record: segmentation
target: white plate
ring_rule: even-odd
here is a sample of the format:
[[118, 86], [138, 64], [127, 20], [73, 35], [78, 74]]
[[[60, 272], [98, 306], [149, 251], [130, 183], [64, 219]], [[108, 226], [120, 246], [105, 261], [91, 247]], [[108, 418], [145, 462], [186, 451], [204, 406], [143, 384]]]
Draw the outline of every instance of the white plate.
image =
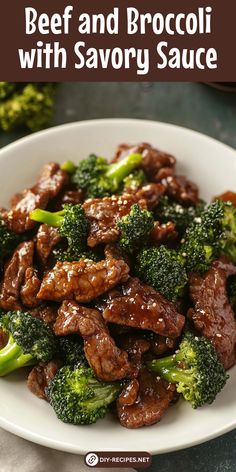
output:
[[[78, 161], [92, 152], [108, 157], [112, 155], [117, 144], [124, 142], [136, 143], [142, 141], [150, 142], [155, 146], [174, 154], [178, 160], [178, 172], [187, 175], [199, 184], [203, 198], [208, 199], [228, 189], [236, 190], [236, 151], [212, 139], [192, 131], [167, 124], [145, 121], [116, 119], [89, 121], [56, 127], [33, 135], [8, 146], [0, 151], [0, 205], [7, 205], [9, 197], [17, 191], [33, 183], [43, 164], [52, 160], [61, 162], [67, 159]], [[79, 427], [64, 424], [58, 420], [50, 406], [45, 402], [38, 399], [26, 389], [26, 372], [18, 372], [0, 380], [0, 425], [7, 430], [31, 441], [60, 450], [76, 453], [85, 453], [92, 450], [107, 450], [134, 451], [144, 450], [156, 454], [188, 447], [211, 439], [233, 429], [236, 425], [236, 367], [230, 370], [230, 380], [213, 405], [195, 411], [187, 404], [180, 401], [169, 409], [159, 424], [137, 430], [130, 430], [123, 428], [110, 416], [94, 425]]]

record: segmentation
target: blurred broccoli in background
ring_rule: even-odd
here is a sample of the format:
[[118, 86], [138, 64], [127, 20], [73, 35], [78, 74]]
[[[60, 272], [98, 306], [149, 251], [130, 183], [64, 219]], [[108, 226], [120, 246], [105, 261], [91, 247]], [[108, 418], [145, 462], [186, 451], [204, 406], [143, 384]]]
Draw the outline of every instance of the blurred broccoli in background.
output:
[[36, 131], [41, 129], [49, 122], [52, 117], [53, 113], [55, 90], [56, 86], [52, 83], [27, 83], [21, 84], [4, 82], [0, 82], [0, 127], [5, 131], [12, 131], [16, 129], [25, 127], [32, 131]]
[[0, 82], [0, 100], [4, 100], [5, 99], [10, 95], [11, 95], [16, 88], [17, 86], [17, 84], [8, 82]]

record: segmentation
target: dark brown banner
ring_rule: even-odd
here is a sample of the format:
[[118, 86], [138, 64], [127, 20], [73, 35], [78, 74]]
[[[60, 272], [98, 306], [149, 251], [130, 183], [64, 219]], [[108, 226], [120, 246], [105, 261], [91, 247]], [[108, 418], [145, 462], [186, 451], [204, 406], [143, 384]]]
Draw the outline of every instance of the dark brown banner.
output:
[[49, 0], [8, 0], [1, 5], [0, 20], [0, 80], [5, 81], [160, 81], [223, 81], [232, 82], [236, 81], [235, 40], [234, 33], [235, 29], [236, 7], [236, 0], [178, 0], [143, 1], [125, 0], [90, 1], [80, 0], [57, 1]]

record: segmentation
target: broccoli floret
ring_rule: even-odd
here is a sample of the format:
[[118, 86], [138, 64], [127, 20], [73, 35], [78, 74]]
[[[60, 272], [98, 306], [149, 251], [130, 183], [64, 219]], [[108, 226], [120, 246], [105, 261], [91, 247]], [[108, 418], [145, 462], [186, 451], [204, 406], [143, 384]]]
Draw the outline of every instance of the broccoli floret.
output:
[[[91, 154], [88, 158], [83, 160], [79, 163], [78, 167], [75, 167], [75, 171], [72, 178], [72, 182], [79, 188], [88, 191], [92, 181], [96, 181], [106, 172], [108, 168], [108, 164], [105, 158]], [[64, 169], [66, 164], [68, 168], [68, 163], [64, 163]]]
[[[86, 159], [80, 162], [72, 177], [72, 182], [79, 188], [85, 190], [87, 198], [101, 198], [105, 196], [109, 196], [117, 192], [124, 180], [133, 170], [139, 166], [142, 160], [141, 154], [135, 153], [127, 156], [123, 159], [115, 163], [110, 164], [103, 158], [92, 154]], [[63, 168], [72, 169], [71, 164], [68, 168], [68, 163], [64, 163]]]
[[166, 298], [174, 302], [175, 300], [183, 295], [184, 288], [187, 283], [187, 275], [185, 270], [183, 258], [174, 250], [161, 245], [160, 247], [152, 247], [142, 250], [137, 256], [135, 268], [136, 274], [140, 279], [154, 288]]
[[154, 226], [154, 219], [152, 213], [145, 209], [141, 209], [137, 203], [132, 206], [129, 214], [123, 217], [117, 222], [117, 226], [121, 233], [119, 244], [122, 249], [131, 254], [136, 251], [145, 240], [145, 237], [150, 233]]
[[63, 210], [54, 213], [39, 209], [34, 210], [30, 215], [30, 218], [35, 221], [47, 224], [51, 226], [58, 227], [61, 235], [67, 239], [68, 245], [68, 251], [63, 255], [62, 251], [61, 256], [66, 258], [63, 260], [77, 260], [84, 256], [87, 251], [86, 244], [87, 237], [89, 229], [89, 222], [86, 217], [83, 208], [81, 204], [71, 205], [73, 204], [63, 204]]
[[6, 82], [1, 82], [0, 80], [0, 100], [4, 100], [13, 93], [16, 88], [16, 83]]
[[82, 338], [75, 334], [73, 335], [64, 336], [58, 338], [58, 342], [59, 356], [63, 361], [67, 365], [73, 365], [73, 366], [81, 364], [86, 365], [86, 360], [84, 350], [84, 344]]
[[8, 312], [0, 317], [0, 328], [8, 334], [8, 342], [6, 346], [0, 350], [0, 376], [3, 376], [19, 368], [37, 363], [39, 361], [46, 361], [51, 360], [56, 351], [56, 342], [53, 334], [49, 328], [42, 320], [32, 317], [30, 314], [18, 311], [13, 312]]
[[20, 235], [16, 234], [8, 229], [5, 223], [1, 217], [0, 218], [0, 266], [3, 264], [4, 260], [11, 256], [12, 253], [18, 244], [22, 241], [22, 237]]
[[89, 259], [95, 262], [99, 262], [100, 260], [104, 259], [104, 253], [101, 252], [99, 246], [95, 247], [97, 248], [91, 249], [77, 250], [75, 254], [75, 252], [70, 250], [71, 249], [65, 249], [59, 245], [60, 246], [56, 247], [53, 251], [53, 254], [56, 260], [62, 262], [72, 262], [76, 260], [77, 261], [83, 258], [84, 259]]
[[226, 374], [223, 364], [218, 359], [217, 354], [213, 346], [207, 338], [203, 337], [197, 337], [190, 333], [186, 333], [179, 347], [179, 350], [173, 355], [164, 358], [152, 360], [148, 362], [149, 369], [155, 372], [168, 381], [177, 384], [177, 393], [181, 393], [186, 401], [190, 402], [193, 408], [197, 408], [207, 404], [211, 404], [224, 386], [228, 377]]
[[200, 217], [205, 207], [205, 202], [201, 201], [195, 206], [185, 207], [179, 203], [170, 200], [168, 196], [165, 196], [160, 199], [160, 201], [155, 209], [155, 218], [162, 223], [166, 223], [170, 221], [174, 223], [177, 231], [181, 236], [187, 228], [194, 220], [196, 218]]
[[195, 219], [194, 223], [188, 227], [182, 241], [180, 251], [186, 260], [186, 266], [188, 271], [204, 272], [208, 269], [213, 261], [222, 254], [227, 255], [236, 263], [236, 208], [229, 202], [225, 202], [218, 200], [216, 200], [205, 209], [199, 218]]
[[118, 396], [121, 388], [119, 383], [110, 383], [102, 382], [96, 379], [92, 370], [87, 367], [79, 365], [74, 367], [70, 366], [65, 366], [59, 369], [46, 390], [46, 394], [50, 403], [59, 419], [66, 423], [71, 423], [77, 425], [89, 424], [94, 423], [99, 419], [104, 417], [108, 409], [108, 405], [112, 403]]
[[0, 125], [4, 131], [11, 131], [19, 127], [27, 127], [32, 131], [36, 131], [42, 129], [52, 117], [54, 102], [55, 85], [50, 83], [38, 84], [29, 83], [21, 90], [17, 91], [5, 101], [0, 103]]
[[136, 170], [132, 173], [127, 176], [124, 180], [124, 185], [123, 189], [124, 193], [125, 191], [129, 192], [129, 190], [135, 191], [136, 190], [137, 190], [144, 185], [147, 181], [146, 175], [142, 169], [138, 169], [140, 170]]

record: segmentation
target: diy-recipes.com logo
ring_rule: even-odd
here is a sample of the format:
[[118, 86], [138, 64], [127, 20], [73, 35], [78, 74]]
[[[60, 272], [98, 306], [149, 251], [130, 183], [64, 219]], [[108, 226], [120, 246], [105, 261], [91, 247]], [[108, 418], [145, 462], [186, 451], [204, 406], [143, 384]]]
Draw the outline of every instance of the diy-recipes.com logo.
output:
[[100, 452], [91, 452], [87, 453], [84, 459], [85, 464], [89, 467], [93, 467], [106, 468], [110, 467], [119, 468], [137, 467], [140, 468], [147, 468], [151, 465], [152, 459], [151, 455], [147, 452], [131, 452], [133, 451], [127, 452]]

